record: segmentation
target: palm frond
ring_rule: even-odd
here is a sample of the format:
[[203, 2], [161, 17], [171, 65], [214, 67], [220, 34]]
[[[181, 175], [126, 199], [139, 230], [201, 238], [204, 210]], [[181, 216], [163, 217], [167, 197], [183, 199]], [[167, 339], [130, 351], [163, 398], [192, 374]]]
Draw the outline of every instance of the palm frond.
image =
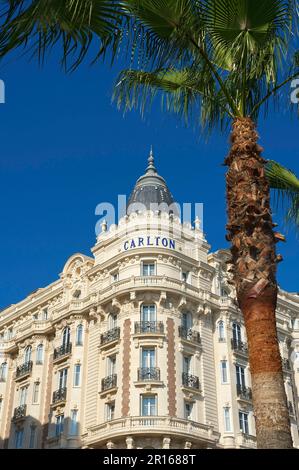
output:
[[93, 41], [97, 41], [98, 51], [103, 51], [108, 44], [115, 49], [121, 34], [120, 27], [123, 19], [126, 15], [121, 2], [109, 0], [9, 0], [1, 8], [1, 15], [2, 27], [0, 31], [0, 57], [4, 56], [11, 50], [21, 47], [31, 50], [33, 54], [37, 54], [39, 61], [43, 61], [46, 53], [58, 43], [62, 45], [62, 62], [66, 65], [68, 59], [72, 58], [72, 68], [76, 68], [85, 57]]
[[286, 168], [274, 161], [269, 161], [266, 166], [266, 175], [271, 188], [275, 190], [279, 199], [282, 201], [286, 214], [286, 220], [288, 223], [292, 223], [299, 228], [299, 179], [294, 172]]

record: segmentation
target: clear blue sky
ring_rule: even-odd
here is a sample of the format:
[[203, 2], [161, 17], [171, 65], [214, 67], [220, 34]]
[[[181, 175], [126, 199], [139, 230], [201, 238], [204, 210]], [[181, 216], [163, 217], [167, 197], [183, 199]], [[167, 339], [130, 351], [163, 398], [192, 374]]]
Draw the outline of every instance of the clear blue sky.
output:
[[[1, 181], [0, 190], [1, 229], [0, 234], [1, 259], [0, 266], [0, 307], [15, 303], [34, 290], [56, 280], [69, 256], [78, 251], [90, 255], [90, 248], [95, 242], [95, 206], [102, 201], [116, 202], [116, 195], [130, 192], [137, 178], [143, 173], [150, 145], [153, 144], [158, 170], [165, 177], [172, 192], [178, 202], [204, 202], [204, 230], [213, 250], [225, 247], [225, 168], [222, 163], [228, 150], [228, 136], [215, 132], [208, 141], [200, 137], [199, 133], [185, 127], [176, 118], [161, 113], [159, 103], [143, 122], [137, 111], [123, 116], [111, 102], [112, 84], [118, 70], [102, 63], [92, 67], [85, 63], [73, 75], [65, 75], [56, 63], [54, 55], [43, 69], [25, 58], [9, 61], [0, 67], [0, 78], [6, 82], [6, 105], [0, 105], [1, 139], [0, 168]], [[286, 112], [271, 115], [266, 122], [261, 121], [259, 129], [265, 157], [279, 160], [299, 173], [298, 121]], [[294, 233], [289, 233], [286, 245], [278, 245], [286, 261], [279, 266], [279, 284], [285, 289], [295, 292], [299, 291], [298, 269], [299, 253], [299, 242]], [[281, 223], [281, 218], [278, 213], [274, 218]]]

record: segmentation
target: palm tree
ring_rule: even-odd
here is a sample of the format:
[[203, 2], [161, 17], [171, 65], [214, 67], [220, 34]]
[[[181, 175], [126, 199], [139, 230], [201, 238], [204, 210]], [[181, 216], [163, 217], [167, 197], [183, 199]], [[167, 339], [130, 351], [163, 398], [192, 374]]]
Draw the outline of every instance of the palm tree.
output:
[[120, 3], [110, 0], [9, 0], [6, 4], [0, 36], [0, 57], [19, 46], [27, 45], [43, 59], [45, 52], [61, 41], [63, 45], [62, 59], [64, 63], [77, 52], [71, 68], [77, 67], [86, 55], [94, 38], [99, 42], [96, 59], [110, 47], [115, 55], [120, 42], [130, 50], [133, 64], [138, 63], [138, 69], [125, 70], [119, 78], [115, 93], [118, 105], [129, 109], [139, 106], [142, 112], [149, 106], [156, 95], [160, 94], [165, 109], [198, 122], [202, 129], [208, 130], [218, 125], [224, 130], [231, 124], [231, 148], [225, 163], [228, 167], [226, 179], [227, 186], [228, 230], [227, 239], [231, 241], [232, 271], [238, 301], [244, 317], [248, 341], [258, 448], [292, 448], [292, 440], [276, 328], [275, 313], [277, 298], [276, 265], [280, 258], [276, 256], [276, 243], [284, 237], [274, 232], [270, 204], [270, 190], [265, 174], [265, 161], [262, 156], [262, 148], [258, 145], [257, 122], [261, 110], [267, 111], [267, 104], [279, 96], [283, 86], [299, 75], [299, 54], [291, 54], [289, 38], [297, 34], [292, 23], [298, 20], [294, 0], [124, 0]]
[[266, 175], [268, 179], [271, 189], [274, 189], [278, 196], [281, 197], [283, 203], [286, 207], [286, 222], [294, 224], [295, 227], [299, 228], [299, 179], [292, 170], [287, 169], [278, 163], [274, 161], [269, 161], [266, 166]]

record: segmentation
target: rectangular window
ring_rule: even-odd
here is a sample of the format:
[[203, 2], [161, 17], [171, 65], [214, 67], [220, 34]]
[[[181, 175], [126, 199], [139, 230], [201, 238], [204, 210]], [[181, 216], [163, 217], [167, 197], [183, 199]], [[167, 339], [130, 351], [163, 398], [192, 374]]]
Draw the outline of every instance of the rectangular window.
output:
[[27, 401], [28, 386], [21, 388], [19, 394], [20, 392], [19, 398], [20, 396], [20, 406], [25, 405]]
[[107, 421], [110, 421], [114, 419], [115, 415], [115, 402], [111, 402], [111, 403], [106, 404], [106, 417]]
[[71, 419], [70, 430], [70, 434], [71, 436], [75, 436], [78, 435], [78, 410], [72, 410], [71, 413]]
[[116, 314], [110, 314], [109, 317], [109, 322], [108, 320], [109, 326], [109, 328], [110, 330], [115, 328], [117, 327], [118, 319], [118, 315]]
[[3, 400], [1, 397], [0, 399], [0, 415], [2, 411], [2, 409]]
[[57, 437], [59, 436], [63, 433], [64, 421], [64, 414], [57, 416], [56, 419], [55, 434]]
[[237, 387], [243, 389], [246, 387], [245, 375], [245, 371], [244, 367], [240, 366], [241, 365], [236, 365], [236, 377]]
[[23, 445], [24, 429], [17, 429], [15, 432], [15, 447], [16, 449], [20, 449], [24, 446]]
[[230, 412], [230, 408], [228, 407], [224, 407], [224, 426], [225, 432], [231, 432]]
[[39, 397], [39, 386], [40, 386], [39, 382], [35, 382], [33, 385], [33, 404], [34, 404], [38, 403]]
[[142, 263], [142, 276], [152, 276], [156, 275], [156, 268], [155, 263]]
[[191, 375], [191, 356], [183, 356], [183, 373], [189, 375]]
[[192, 420], [193, 418], [193, 403], [187, 402], [185, 402], [184, 416], [186, 420]]
[[182, 315], [182, 327], [187, 330], [192, 329], [193, 323], [192, 314], [189, 312], [184, 312]]
[[150, 396], [144, 395], [143, 395], [141, 399], [141, 410], [142, 416], [156, 416], [157, 414], [157, 396], [155, 395]]
[[182, 281], [187, 283], [188, 281], [189, 283], [190, 273], [188, 271], [182, 271]]
[[221, 383], [224, 384], [228, 383], [228, 377], [227, 366], [227, 362], [228, 361], [224, 360], [222, 361], [221, 362]]
[[245, 434], [249, 434], [248, 414], [249, 413], [239, 411], [239, 417], [240, 431], [244, 433]]
[[68, 370], [69, 369], [65, 368], [59, 371], [58, 382], [58, 387], [59, 389], [66, 388], [67, 384], [67, 376]]
[[74, 368], [74, 387], [79, 387], [80, 385], [80, 380], [81, 366], [80, 364], [76, 364]]
[[33, 424], [30, 428], [30, 433], [29, 444], [29, 448], [32, 449], [35, 447], [35, 442], [36, 430], [36, 426], [33, 426]]
[[46, 309], [44, 309], [42, 313], [42, 320], [46, 321], [48, 318], [48, 310]]
[[116, 372], [116, 357], [114, 354], [113, 356], [109, 356], [107, 359], [107, 376], [111, 376], [115, 374]]
[[154, 305], [143, 305], [142, 308], [142, 316], [141, 321], [144, 322], [155, 322], [156, 320], [156, 306]]
[[155, 348], [142, 348], [142, 354], [141, 367], [144, 368], [154, 368], [156, 364], [155, 352]]
[[114, 272], [114, 274], [113, 272], [111, 276], [112, 278], [112, 282], [117, 282], [119, 279], [119, 274], [118, 272]]

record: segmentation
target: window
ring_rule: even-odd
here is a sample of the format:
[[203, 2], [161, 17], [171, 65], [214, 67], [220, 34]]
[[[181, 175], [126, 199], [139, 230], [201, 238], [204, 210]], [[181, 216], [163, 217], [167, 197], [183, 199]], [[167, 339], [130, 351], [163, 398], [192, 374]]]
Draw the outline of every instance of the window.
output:
[[75, 436], [78, 435], [78, 410], [72, 410], [71, 413], [70, 433], [71, 436]]
[[241, 328], [239, 324], [235, 323], [233, 323], [233, 339], [236, 344], [240, 343], [242, 340], [241, 332]]
[[223, 341], [221, 342], [225, 341], [225, 332], [224, 323], [221, 319], [221, 321], [219, 321], [218, 326], [218, 338], [220, 342]]
[[5, 382], [7, 377], [7, 362], [5, 362], [1, 364], [0, 369], [0, 382]]
[[70, 329], [71, 328], [67, 327], [63, 330], [62, 341], [62, 346], [67, 347], [69, 345], [70, 341]]
[[228, 361], [224, 360], [222, 361], [221, 362], [221, 383], [224, 384], [228, 383], [228, 377], [227, 366], [227, 362]]
[[17, 449], [21, 449], [23, 445], [24, 429], [22, 428], [15, 430], [15, 448]]
[[64, 414], [57, 416], [56, 419], [55, 434], [57, 437], [61, 435], [63, 433], [64, 423]]
[[141, 321], [144, 322], [155, 322], [156, 320], [156, 306], [154, 305], [143, 305], [141, 311]]
[[156, 273], [156, 268], [155, 263], [151, 262], [146, 262], [142, 263], [142, 276], [154, 276]]
[[240, 431], [244, 433], [245, 434], [249, 434], [248, 414], [248, 413], [240, 411], [239, 412], [239, 419]]
[[77, 288], [73, 294], [73, 298], [77, 298], [76, 299], [80, 298], [81, 294], [81, 290], [78, 290]]
[[231, 432], [230, 412], [230, 408], [228, 407], [224, 407], [224, 426], [225, 432]]
[[112, 314], [112, 312], [109, 316], [108, 323], [109, 330], [116, 328], [117, 326], [118, 319], [117, 314]]
[[48, 310], [46, 309], [45, 308], [42, 312], [42, 320], [46, 321], [48, 318]]
[[3, 400], [1, 397], [0, 399], [0, 415], [2, 411], [2, 409]]
[[228, 290], [226, 288], [222, 287], [221, 290], [221, 296], [225, 298], [227, 298], [229, 295]]
[[142, 416], [156, 416], [157, 414], [157, 396], [155, 395], [150, 396], [144, 395], [143, 395], [141, 399], [141, 410]]
[[30, 428], [30, 433], [29, 444], [29, 448], [32, 449], [35, 447], [35, 441], [36, 431], [36, 427], [35, 425], [31, 425]]
[[76, 364], [74, 368], [74, 387], [79, 387], [80, 385], [80, 380], [81, 366], [80, 364]]
[[182, 281], [187, 283], [188, 281], [189, 283], [190, 272], [188, 271], [182, 271]]
[[36, 353], [36, 364], [42, 364], [43, 362], [43, 344], [39, 344], [41, 345], [38, 345]]
[[83, 344], [83, 325], [81, 324], [79, 325], [78, 326], [76, 330], [76, 345], [82, 346]]
[[118, 272], [114, 272], [113, 274], [112, 272], [111, 279], [112, 277], [112, 282], [117, 282], [119, 279], [119, 274]]
[[20, 406], [22, 406], [26, 404], [27, 400], [28, 386], [26, 386], [21, 388], [20, 387], [19, 396], [19, 400]]
[[111, 402], [111, 403], [106, 404], [106, 417], [107, 421], [110, 421], [114, 419], [115, 413], [115, 402]]
[[69, 369], [65, 368], [59, 371], [58, 380], [58, 387], [59, 389], [66, 388], [67, 384], [67, 376], [68, 370]]
[[112, 356], [107, 357], [107, 376], [111, 376], [115, 374], [116, 368], [116, 356], [114, 355]]
[[185, 402], [184, 405], [185, 405], [184, 414], [184, 418], [187, 420], [192, 420], [193, 418], [193, 403], [189, 402]]
[[183, 373], [187, 375], [190, 375], [191, 371], [191, 356], [183, 356]]
[[33, 404], [34, 404], [38, 403], [39, 397], [39, 386], [40, 386], [39, 382], [35, 382], [33, 385]]
[[193, 320], [192, 315], [190, 312], [184, 312], [182, 315], [182, 327], [187, 330], [193, 329], [192, 328], [193, 324]]
[[8, 338], [7, 336], [8, 340], [9, 340], [13, 338], [13, 328], [9, 328], [8, 331]]
[[246, 387], [245, 375], [245, 371], [244, 367], [240, 366], [241, 365], [236, 365], [236, 377], [237, 387], [242, 388], [242, 389]]
[[141, 367], [144, 368], [154, 368], [156, 364], [155, 349], [156, 348], [142, 348], [142, 352]]
[[29, 346], [25, 349], [24, 356], [24, 363], [26, 363], [30, 362], [31, 358], [32, 349], [31, 346]]

